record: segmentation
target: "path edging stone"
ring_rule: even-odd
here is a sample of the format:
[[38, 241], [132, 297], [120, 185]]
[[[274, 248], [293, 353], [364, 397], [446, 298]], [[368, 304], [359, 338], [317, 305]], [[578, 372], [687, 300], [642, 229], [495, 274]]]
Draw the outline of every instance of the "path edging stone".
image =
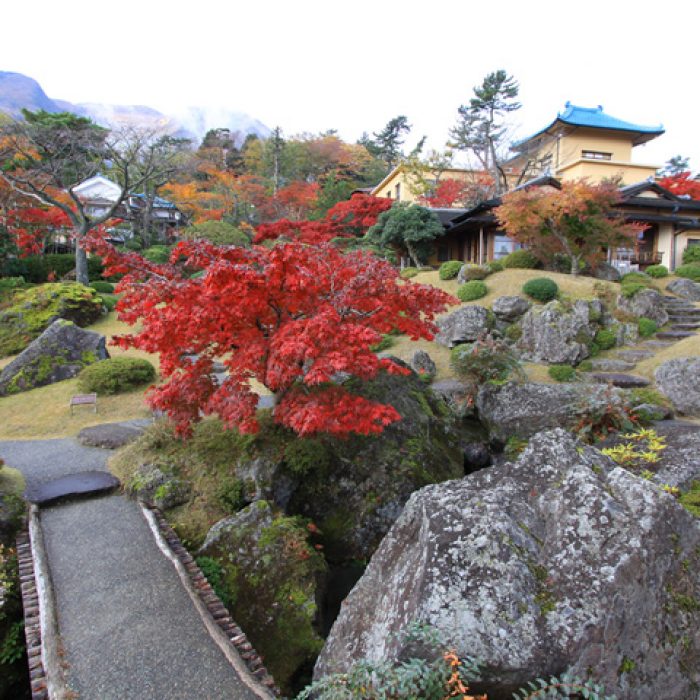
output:
[[201, 615], [207, 630], [237, 671], [244, 683], [246, 675], [251, 675], [260, 686], [251, 688], [254, 692], [262, 690], [261, 685], [268, 693], [259, 697], [280, 697], [280, 693], [271, 674], [266, 669], [262, 659], [215, 592], [192, 556], [184, 546], [159, 509], [153, 506], [140, 502], [141, 510], [154, 535], [158, 545], [174, 565], [187, 591]]

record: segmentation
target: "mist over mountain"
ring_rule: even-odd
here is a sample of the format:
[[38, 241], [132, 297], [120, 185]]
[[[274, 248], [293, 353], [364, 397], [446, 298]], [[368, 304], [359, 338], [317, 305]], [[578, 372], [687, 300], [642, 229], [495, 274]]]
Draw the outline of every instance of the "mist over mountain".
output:
[[238, 133], [237, 141], [239, 146], [249, 133], [264, 138], [270, 134], [270, 129], [260, 121], [242, 112], [221, 108], [187, 107], [174, 114], [166, 114], [145, 105], [117, 105], [94, 103], [72, 103], [64, 100], [49, 98], [35, 79], [18, 73], [0, 71], [0, 112], [6, 113], [15, 118], [20, 118], [22, 108], [34, 111], [42, 109], [49, 112], [68, 111], [91, 119], [100, 125], [108, 127], [131, 126], [160, 129], [169, 134], [199, 142], [210, 128], [229, 128], [232, 134]]

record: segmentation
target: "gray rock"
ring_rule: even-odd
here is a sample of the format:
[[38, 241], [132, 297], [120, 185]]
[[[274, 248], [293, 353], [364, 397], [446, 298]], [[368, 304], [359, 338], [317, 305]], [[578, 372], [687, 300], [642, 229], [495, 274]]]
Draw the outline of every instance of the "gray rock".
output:
[[600, 358], [591, 360], [591, 365], [593, 370], [605, 372], [625, 372], [634, 369], [635, 365], [634, 363], [621, 360]]
[[531, 302], [519, 296], [500, 296], [493, 302], [492, 309], [497, 319], [511, 323], [526, 313], [532, 306]]
[[105, 337], [97, 333], [81, 329], [71, 322], [60, 319], [55, 321], [0, 373], [0, 396], [21, 392], [74, 377], [87, 365], [109, 357], [105, 344]]
[[120, 483], [116, 477], [104, 471], [81, 471], [28, 487], [24, 495], [29, 502], [41, 505], [46, 505], [61, 500], [103, 494], [111, 491], [119, 487]]
[[154, 505], [162, 510], [166, 510], [186, 502], [189, 500], [191, 489], [190, 485], [176, 477], [165, 473], [158, 466], [151, 464], [141, 464], [127, 485], [127, 490], [141, 500]]
[[676, 410], [683, 414], [689, 415], [700, 416], [700, 357], [684, 357], [670, 360], [660, 365], [655, 371], [655, 380], [659, 389], [670, 399]]
[[667, 407], [651, 403], [645, 403], [635, 406], [632, 410], [633, 415], [644, 422], [659, 421], [663, 421], [673, 417], [673, 412]]
[[430, 379], [434, 378], [437, 372], [436, 365], [428, 353], [422, 350], [417, 350], [412, 357], [410, 364], [411, 368], [419, 375], [429, 377]]
[[668, 284], [667, 289], [670, 292], [680, 297], [693, 301], [700, 301], [700, 284], [697, 283], [689, 279], [678, 279]]
[[463, 284], [469, 281], [476, 280], [484, 280], [489, 274], [489, 270], [484, 266], [467, 263], [461, 267], [457, 276], [457, 280], [458, 284]]
[[593, 339], [598, 328], [597, 321], [601, 312], [589, 302], [577, 300], [570, 309], [557, 301], [553, 301], [543, 306], [533, 308], [524, 315], [521, 321], [522, 334], [516, 345], [523, 358], [530, 361], [560, 364], [577, 364], [590, 355], [589, 344]]
[[108, 423], [94, 426], [92, 426], [82, 429], [78, 434], [77, 438], [80, 443], [87, 446], [98, 447], [106, 449], [116, 449], [122, 447], [136, 439], [143, 433], [144, 427], [135, 426], [118, 423]]
[[481, 679], [488, 696], [506, 697], [525, 682], [571, 670], [577, 677], [594, 679], [619, 698], [685, 700], [696, 698], [700, 672], [700, 583], [700, 522], [657, 486], [617, 466], [592, 447], [579, 444], [561, 429], [537, 435], [515, 464], [500, 465], [445, 484], [429, 486], [414, 494], [341, 609], [315, 667], [315, 678], [347, 670], [358, 661], [379, 662], [404, 658], [412, 651], [394, 634], [414, 620], [436, 627], [460, 656], [474, 656], [485, 663]]
[[473, 342], [486, 333], [492, 327], [492, 320], [486, 308], [476, 305], [462, 307], [447, 316], [436, 321], [440, 332], [435, 336], [435, 341], [450, 348], [463, 343]]
[[645, 317], [655, 321], [659, 327], [667, 323], [669, 317], [663, 302], [663, 296], [658, 291], [651, 289], [642, 289], [630, 298], [620, 295], [617, 297], [617, 306], [619, 310], [629, 313], [639, 318]]
[[612, 329], [616, 331], [616, 345], [635, 345], [639, 340], [639, 331], [638, 324], [634, 323], [616, 323], [612, 325]]
[[482, 443], [470, 443], [463, 446], [465, 473], [470, 473], [477, 470], [491, 465], [492, 461], [492, 456], [486, 444]]
[[469, 387], [460, 381], [452, 379], [448, 379], [435, 382], [430, 387], [433, 393], [437, 395], [448, 407], [452, 414], [459, 418], [464, 418], [474, 413], [474, 403], [472, 393]]
[[607, 263], [599, 263], [593, 271], [593, 277], [597, 279], [614, 282], [618, 282], [621, 278], [621, 274], [619, 270], [613, 266]]
[[505, 443], [510, 437], [527, 438], [544, 429], [557, 427], [570, 428], [586, 416], [598, 412], [610, 403], [622, 407], [627, 403], [618, 389], [600, 385], [570, 384], [509, 383], [502, 386], [485, 385], [480, 388], [476, 402], [477, 411], [481, 420], [487, 427], [493, 440]]

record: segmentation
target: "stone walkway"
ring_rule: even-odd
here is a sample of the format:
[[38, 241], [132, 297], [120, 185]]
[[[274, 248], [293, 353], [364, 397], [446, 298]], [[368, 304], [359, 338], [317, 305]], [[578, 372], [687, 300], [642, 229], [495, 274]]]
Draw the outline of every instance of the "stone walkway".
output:
[[593, 380], [602, 383], [608, 383], [621, 388], [637, 388], [649, 385], [650, 381], [644, 377], [629, 373], [634, 370], [636, 363], [654, 356], [658, 351], [700, 331], [700, 308], [696, 307], [693, 303], [677, 297], [663, 296], [663, 303], [669, 316], [669, 323], [655, 334], [655, 338], [644, 341], [639, 347], [625, 350], [618, 350], [613, 358], [592, 361], [594, 371], [591, 375]]
[[[41, 510], [40, 517], [58, 609], [58, 622], [65, 651], [68, 684], [81, 700], [144, 700], [241, 699], [268, 698], [272, 695], [254, 679], [241, 662], [235, 669], [209, 634], [171, 562], [161, 553], [139, 505], [117, 494], [51, 505]], [[72, 439], [0, 442], [0, 457], [24, 474], [29, 487], [72, 473], [106, 469], [107, 451], [82, 446]]]

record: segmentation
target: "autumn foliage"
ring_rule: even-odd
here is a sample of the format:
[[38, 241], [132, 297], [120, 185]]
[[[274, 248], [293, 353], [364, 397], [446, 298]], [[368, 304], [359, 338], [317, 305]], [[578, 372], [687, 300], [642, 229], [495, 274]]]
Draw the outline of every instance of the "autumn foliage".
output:
[[[305, 245], [296, 241], [268, 248], [218, 247], [203, 241], [180, 243], [173, 251], [170, 263], [158, 266], [133, 253], [121, 253], [95, 238], [92, 249], [102, 254], [108, 273], [126, 272], [116, 291], [125, 293], [117, 306], [121, 319], [141, 329], [116, 341], [123, 347], [133, 347], [158, 354], [164, 383], [150, 391], [150, 405], [167, 413], [184, 435], [202, 415], [218, 414], [229, 427], [237, 426], [242, 432], [256, 432], [258, 396], [249, 383], [255, 379], [275, 396], [274, 419], [302, 436], [322, 432], [336, 435], [377, 433], [401, 417], [392, 406], [384, 405], [355, 394], [334, 378], [344, 374], [364, 380], [372, 379], [381, 370], [401, 374], [407, 371], [388, 359], [381, 359], [369, 348], [393, 328], [413, 338], [431, 338], [434, 328], [432, 320], [453, 298], [432, 287], [400, 282], [394, 268], [364, 251], [345, 254], [332, 244]], [[229, 374], [219, 383], [213, 375], [214, 361], [222, 362]]]
[[696, 200], [700, 200], [700, 182], [692, 178], [690, 172], [683, 172], [676, 175], [661, 178], [657, 183], [677, 196], [688, 196], [692, 199]]
[[613, 183], [591, 184], [584, 180], [561, 182], [561, 189], [531, 187], [514, 191], [503, 196], [503, 203], [495, 211], [498, 222], [511, 238], [525, 245], [541, 260], [548, 263], [555, 255], [565, 255], [571, 260], [571, 274], [579, 274], [583, 262], [594, 264], [604, 258], [606, 248], [619, 247], [634, 247], [638, 233], [645, 229], [643, 225], [628, 223], [621, 217], [613, 215], [613, 207], [619, 200], [619, 191]]

